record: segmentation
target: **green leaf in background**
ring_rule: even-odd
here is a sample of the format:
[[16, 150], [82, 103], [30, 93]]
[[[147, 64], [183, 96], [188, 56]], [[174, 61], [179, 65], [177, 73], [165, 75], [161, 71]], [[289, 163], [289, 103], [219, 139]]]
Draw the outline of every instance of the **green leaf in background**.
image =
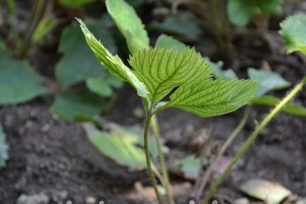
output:
[[176, 16], [168, 16], [165, 21], [160, 23], [156, 21], [151, 24], [155, 28], [169, 33], [178, 34], [191, 39], [191, 40], [195, 40], [199, 37], [201, 33], [201, 29], [194, 19], [189, 19], [182, 16], [178, 16], [174, 15]]
[[[119, 125], [115, 123], [111, 123], [109, 126], [110, 131], [109, 131], [111, 135], [117, 135], [121, 137], [125, 137], [129, 138], [131, 142], [135, 145], [139, 146], [144, 147], [144, 139], [142, 133], [142, 131], [137, 131], [131, 128], [127, 128]], [[158, 154], [157, 144], [155, 139], [154, 137], [150, 137], [149, 140], [149, 147], [150, 155], [155, 159], [157, 158]], [[167, 147], [165, 146], [162, 147], [163, 150], [167, 150]]]
[[137, 7], [141, 5], [146, 1], [144, 0], [126, 0], [127, 3], [134, 7]]
[[290, 190], [289, 190], [277, 183], [272, 182], [261, 179], [252, 179], [245, 182], [239, 187], [242, 192], [247, 194], [253, 197], [261, 200], [268, 204], [280, 204], [282, 200], [283, 200], [291, 194]]
[[22, 103], [30, 100], [43, 94], [47, 92], [47, 90], [42, 84], [41, 80], [30, 65], [25, 62], [12, 59], [4, 55], [0, 55], [0, 105], [5, 105]]
[[238, 78], [234, 71], [230, 69], [226, 70], [222, 70], [223, 62], [220, 61], [216, 63], [212, 62], [208, 57], [205, 57], [205, 59], [209, 65], [209, 66], [212, 71], [214, 76], [218, 79], [222, 79], [229, 80], [238, 79]]
[[274, 72], [260, 70], [252, 69], [254, 68], [249, 68], [248, 71], [248, 75], [250, 79], [255, 81], [259, 83], [259, 88], [256, 95], [259, 96], [261, 96], [272, 90], [276, 90], [286, 88], [291, 85], [290, 84], [290, 83], [281, 77], [278, 73]]
[[133, 54], [140, 50], [149, 48], [149, 40], [148, 35], [140, 19], [135, 11], [133, 7], [132, 7], [123, 0], [106, 0], [106, 4], [109, 15], [110, 14], [118, 28], [125, 38], [127, 42], [128, 47], [131, 53]]
[[296, 51], [300, 51], [306, 54], [306, 34], [305, 36], [306, 30], [306, 15], [302, 14], [296, 14], [298, 15], [291, 16], [289, 17], [280, 24], [281, 28], [280, 33], [282, 36], [284, 40], [286, 45], [287, 51], [289, 53]]
[[123, 63], [119, 56], [111, 54], [94, 36], [88, 29], [84, 23], [83, 21], [79, 20], [80, 25], [85, 37], [87, 43], [96, 56], [99, 61], [104, 65], [107, 70], [116, 76], [125, 81], [126, 81], [136, 89], [139, 96], [145, 99], [145, 101], [148, 105], [150, 103], [148, 95], [148, 91], [144, 85], [135, 75], [132, 70]]
[[245, 105], [253, 98], [258, 87], [256, 83], [250, 80], [203, 80], [196, 83], [187, 84], [178, 88], [170, 97], [170, 101], [160, 109], [169, 108], [178, 108], [193, 113], [202, 117], [209, 117], [221, 115], [231, 112]]
[[98, 97], [98, 96], [86, 91], [81, 91], [83, 92], [65, 92], [58, 95], [57, 95], [53, 104], [50, 108], [51, 112], [53, 113], [61, 119], [72, 120], [80, 118], [91, 118], [97, 115], [101, 112], [102, 108], [102, 103], [101, 98]]
[[[264, 95], [266, 96], [261, 96], [257, 97], [252, 100], [252, 103], [256, 105], [262, 105], [269, 106], [273, 107], [277, 105], [281, 102], [281, 99], [268, 95]], [[284, 112], [293, 115], [297, 116], [306, 117], [306, 108], [297, 104], [290, 102], [292, 103], [288, 103], [282, 110]]]
[[194, 49], [186, 48], [182, 51], [176, 51], [168, 49], [150, 49], [148, 50], [144, 50], [137, 53], [130, 59], [130, 63], [134, 70], [138, 78], [144, 83], [147, 88], [149, 92], [149, 97], [152, 104], [155, 104], [165, 97], [174, 88], [186, 83], [190, 83], [199, 80], [203, 80], [210, 77], [211, 72], [203, 60], [200, 54], [196, 53]]
[[138, 147], [135, 146], [133, 140], [132, 140], [128, 137], [121, 136], [114, 134], [109, 134], [105, 132], [98, 132], [100, 133], [95, 133], [91, 135], [89, 135], [89, 139], [98, 150], [104, 155], [110, 158], [115, 161], [119, 164], [131, 167], [144, 169], [146, 165], [145, 155], [143, 150]]
[[123, 85], [123, 81], [112, 75], [108, 74], [104, 75], [103, 76], [90, 78], [86, 80], [86, 84], [89, 90], [103, 97], [108, 97], [112, 96], [114, 87], [115, 88], [121, 88]]
[[227, 9], [227, 11], [230, 22], [237, 26], [246, 26], [249, 22], [253, 16], [258, 10], [266, 14], [273, 14], [281, 12], [283, 0], [255, 0], [257, 1], [251, 0], [228, 0]]
[[199, 178], [199, 174], [201, 169], [201, 162], [199, 158], [197, 158], [193, 155], [189, 155], [179, 160], [175, 161], [174, 165], [177, 166], [179, 166], [185, 177], [188, 178], [195, 179]]
[[250, 20], [253, 15], [254, 11], [254, 5], [248, 1], [246, 0], [228, 0], [227, 7], [227, 12], [230, 22], [237, 26], [246, 26]]
[[8, 158], [8, 147], [6, 143], [5, 136], [5, 134], [4, 134], [2, 126], [0, 124], [0, 169], [5, 166], [5, 162]]
[[33, 43], [39, 43], [54, 27], [58, 24], [57, 19], [53, 16], [49, 16], [44, 18], [43, 18], [39, 23], [32, 36], [32, 39]]
[[96, 0], [59, 0], [59, 3], [64, 6], [66, 7], [73, 8], [78, 8], [86, 4], [94, 2]]
[[178, 50], [178, 51], [182, 50], [186, 47], [185, 44], [184, 44], [177, 40], [172, 37], [163, 34], [159, 36], [155, 44], [155, 48], [168, 48], [174, 50]]
[[[69, 86], [84, 81], [88, 78], [93, 77], [97, 77], [106, 73], [101, 68], [101, 64], [97, 61], [92, 53], [84, 41], [82, 33], [76, 23], [73, 23], [65, 29], [61, 37], [59, 49], [62, 52], [63, 56], [59, 62], [56, 66], [56, 78], [59, 83], [63, 86]], [[111, 34], [105, 25], [104, 25], [102, 20], [86, 20], [88, 26], [101, 38], [103, 43], [112, 51], [110, 52], [115, 52], [116, 48], [114, 40]]]

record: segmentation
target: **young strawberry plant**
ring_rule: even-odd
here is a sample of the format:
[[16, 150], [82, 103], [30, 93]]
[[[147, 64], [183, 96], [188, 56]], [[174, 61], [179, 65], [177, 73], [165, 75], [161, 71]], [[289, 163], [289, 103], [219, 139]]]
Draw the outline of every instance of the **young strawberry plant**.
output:
[[[123, 17], [114, 19], [120, 30], [128, 35], [132, 36], [129, 47], [132, 51], [132, 55], [129, 60], [130, 67], [125, 64], [117, 55], [112, 55], [91, 33], [83, 22], [79, 20], [84, 35], [89, 46], [95, 54], [97, 58], [109, 72], [130, 84], [137, 92], [138, 96], [142, 99], [146, 112], [146, 117], [144, 123], [144, 133], [143, 133], [147, 167], [158, 201], [162, 204], [162, 198], [157, 188], [157, 182], [153, 174], [149, 152], [148, 136], [150, 129], [150, 122], [158, 112], [171, 108], [178, 108], [195, 114], [202, 117], [211, 117], [225, 114], [233, 111], [248, 103], [255, 95], [257, 88], [257, 84], [249, 80], [213, 80], [211, 76], [212, 73], [208, 62], [201, 57], [193, 48], [185, 48], [178, 50], [167, 48], [150, 48], [145, 38], [133, 38], [132, 29], [138, 29], [129, 24], [123, 25], [124, 22], [131, 20]], [[161, 162], [161, 169], [163, 177], [163, 183], [166, 190], [169, 203], [174, 203], [169, 188], [168, 176], [164, 162]], [[129, 15], [135, 15], [131, 7], [121, 0], [112, 5], [113, 1], [106, 1], [108, 7], [113, 6], [112, 9], [125, 9]], [[159, 155], [162, 155], [161, 148], [159, 148]], [[162, 156], [159, 160], [163, 161]]]

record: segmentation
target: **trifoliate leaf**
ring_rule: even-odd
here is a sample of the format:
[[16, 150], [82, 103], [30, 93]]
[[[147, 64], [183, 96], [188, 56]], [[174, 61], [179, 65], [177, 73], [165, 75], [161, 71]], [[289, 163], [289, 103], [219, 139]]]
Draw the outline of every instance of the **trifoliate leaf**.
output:
[[165, 104], [166, 105], [160, 107], [160, 109], [169, 108], [178, 108], [193, 113], [202, 117], [208, 117], [222, 115], [233, 111], [248, 103], [254, 96], [257, 89], [257, 83], [249, 80], [201, 80], [196, 83], [187, 84], [180, 87], [170, 96], [170, 101]]
[[29, 64], [23, 61], [16, 60], [9, 57], [4, 54], [2, 56], [0, 53], [0, 105], [5, 105], [22, 103], [30, 100], [43, 94], [47, 92], [47, 90], [42, 84], [42, 82], [39, 76]]
[[250, 79], [255, 81], [259, 83], [259, 88], [256, 95], [259, 96], [261, 96], [268, 92], [272, 90], [277, 90], [285, 88], [291, 85], [290, 84], [290, 83], [281, 77], [278, 73], [274, 72], [260, 70], [252, 69], [254, 68], [249, 68], [248, 71], [248, 75]]
[[[73, 23], [67, 27], [62, 34], [60, 42], [60, 50], [64, 55], [56, 66], [56, 77], [58, 82], [63, 86], [68, 86], [73, 85], [77, 83], [85, 81], [87, 78], [92, 77], [100, 76], [105, 74], [101, 68], [100, 63], [96, 60], [91, 51], [86, 44], [83, 39], [83, 35], [76, 23]], [[89, 19], [85, 21], [87, 22], [89, 28], [93, 30], [102, 40], [103, 44], [109, 49], [110, 49], [112, 53], [116, 51], [115, 43], [114, 40], [106, 26], [100, 21], [96, 20]]]
[[150, 103], [148, 96], [148, 92], [146, 88], [142, 82], [136, 77], [132, 70], [129, 69], [122, 61], [119, 56], [115, 55], [113, 55], [98, 41], [88, 29], [84, 23], [83, 21], [79, 20], [80, 25], [86, 39], [87, 43], [94, 53], [99, 61], [104, 65], [107, 70], [116, 76], [132, 85], [137, 91], [137, 93], [139, 96], [144, 98], [148, 105], [148, 103]]
[[133, 54], [140, 50], [149, 48], [149, 39], [146, 31], [140, 19], [137, 15], [133, 7], [132, 7], [123, 0], [106, 0], [106, 5], [108, 12], [111, 16], [115, 22], [120, 31], [126, 39], [130, 52]]
[[196, 53], [194, 49], [186, 48], [182, 51], [176, 51], [168, 49], [154, 49], [144, 50], [137, 53], [130, 59], [130, 65], [134, 68], [136, 76], [144, 83], [146, 87], [149, 92], [149, 97], [152, 104], [155, 104], [161, 100], [175, 88], [185, 84], [191, 83], [202, 79], [203, 80], [209, 77], [211, 73], [210, 69], [208, 67], [205, 63], [200, 55]]
[[156, 48], [167, 48], [180, 51], [181, 50], [182, 50], [186, 47], [185, 44], [184, 44], [177, 40], [172, 37], [171, 37], [163, 34], [159, 36], [156, 42], [155, 47]]
[[245, 182], [240, 186], [240, 190], [245, 193], [255, 198], [265, 201], [265, 203], [270, 204], [278, 204], [292, 193], [289, 190], [277, 183], [272, 182], [261, 179], [252, 179]]
[[[302, 106], [292, 102], [291, 103], [287, 103], [282, 110], [283, 112], [297, 116], [306, 117], [306, 108]], [[253, 104], [258, 105], [272, 106], [273, 107], [277, 105], [281, 102], [281, 99], [277, 98], [273, 96], [267, 95], [263, 95], [265, 96], [260, 96], [253, 99], [252, 102]]]
[[306, 15], [302, 14], [296, 14], [298, 15], [291, 16], [289, 17], [280, 24], [281, 28], [280, 33], [282, 36], [284, 40], [286, 45], [287, 51], [289, 53], [296, 51], [300, 51], [306, 54], [306, 34], [305, 36], [306, 30]]
[[0, 170], [3, 166], [4, 168], [5, 162], [8, 158], [8, 147], [5, 140], [5, 135], [3, 131], [1, 124], [0, 127]]
[[102, 103], [101, 98], [89, 92], [83, 91], [85, 92], [65, 92], [58, 95], [57, 95], [53, 104], [50, 108], [51, 112], [55, 114], [60, 118], [62, 119], [71, 120], [76, 120], [79, 118], [91, 118], [97, 115], [101, 112], [102, 108], [101, 103]]

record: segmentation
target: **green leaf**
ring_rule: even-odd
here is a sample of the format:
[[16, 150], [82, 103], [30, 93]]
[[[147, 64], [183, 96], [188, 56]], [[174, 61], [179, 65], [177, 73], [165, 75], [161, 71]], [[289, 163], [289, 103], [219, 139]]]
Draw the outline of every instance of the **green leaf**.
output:
[[167, 48], [179, 51], [183, 50], [186, 47], [185, 44], [184, 44], [177, 40], [172, 37], [163, 34], [158, 37], [158, 38], [155, 45], [155, 48]]
[[286, 45], [287, 51], [289, 53], [296, 51], [300, 51], [306, 54], [306, 34], [305, 36], [306, 30], [306, 15], [302, 14], [298, 14], [289, 17], [280, 24], [281, 28], [280, 33], [282, 36], [284, 40]]
[[133, 7], [132, 7], [123, 0], [106, 0], [106, 4], [109, 15], [110, 14], [120, 31], [126, 39], [128, 47], [131, 53], [133, 54], [140, 50], [149, 48], [149, 40], [148, 35], [140, 19], [135, 11]]
[[266, 14], [273, 14], [278, 13], [282, 11], [282, 6], [283, 0], [255, 0], [257, 1], [251, 0], [229, 0], [227, 6], [227, 12], [231, 23], [232, 23], [237, 26], [244, 26], [248, 24], [250, 20], [253, 16], [258, 10]]
[[292, 193], [287, 189], [280, 185], [280, 184], [268, 181], [261, 179], [252, 179], [245, 182], [240, 186], [240, 190], [245, 193], [255, 198], [265, 201], [265, 203], [270, 204], [278, 204]]
[[8, 147], [6, 143], [5, 136], [5, 134], [4, 134], [2, 126], [0, 124], [0, 169], [5, 166], [5, 163], [8, 158]]
[[[64, 31], [61, 37], [59, 50], [64, 54], [60, 61], [56, 66], [56, 77], [58, 82], [63, 86], [69, 86], [83, 81], [90, 77], [95, 77], [104, 74], [103, 70], [100, 67], [102, 66], [97, 61], [90, 50], [86, 45], [86, 42], [84, 42], [82, 33], [76, 23], [74, 23], [67, 27]], [[87, 20], [89, 27], [96, 32], [101, 39], [103, 39], [103, 43], [113, 52], [116, 50], [115, 43], [113, 38], [106, 27], [102, 22], [95, 20]]]
[[144, 85], [136, 76], [131, 69], [128, 68], [122, 61], [119, 56], [115, 55], [113, 55], [96, 39], [83, 22], [83, 21], [79, 20], [80, 25], [86, 39], [87, 43], [94, 53], [99, 61], [104, 65], [107, 70], [116, 76], [132, 85], [137, 91], [137, 94], [144, 99], [147, 105], [150, 103], [148, 95], [148, 91]]
[[41, 80], [38, 75], [34, 72], [33, 68], [27, 63], [22, 61], [15, 60], [8, 57], [0, 54], [0, 105], [5, 105], [22, 103], [28, 101], [41, 95], [47, 92], [46, 88], [42, 86]]
[[112, 159], [118, 163], [122, 165], [128, 166], [136, 168], [145, 168], [146, 164], [145, 155], [143, 150], [135, 146], [133, 142], [129, 137], [119, 136], [115, 134], [109, 134], [105, 132], [98, 132], [100, 133], [96, 133], [89, 136], [90, 140], [97, 149], [104, 155]]
[[[269, 106], [273, 107], [277, 105], [281, 102], [281, 99], [268, 95], [264, 95], [266, 96], [260, 96], [253, 99], [252, 102], [255, 105], [262, 105]], [[288, 103], [282, 110], [283, 112], [297, 116], [306, 117], [306, 108], [297, 104], [290, 102], [292, 103]]]
[[184, 84], [193, 82], [199, 79], [204, 79], [209, 77], [211, 73], [210, 69], [207, 66], [200, 55], [196, 53], [194, 49], [186, 48], [182, 51], [176, 51], [168, 49], [154, 49], [144, 50], [137, 53], [130, 59], [130, 65], [134, 68], [137, 78], [144, 83], [147, 88], [149, 92], [149, 98], [153, 105], [161, 100], [175, 88]]
[[170, 108], [179, 108], [189, 112], [193, 113], [202, 117], [208, 117], [222, 115], [233, 111], [248, 103], [254, 96], [257, 89], [257, 85], [255, 82], [248, 80], [202, 80], [195, 83], [187, 84], [178, 88], [170, 97], [170, 101], [159, 109]]
[[71, 8], [78, 8], [86, 4], [94, 2], [96, 0], [59, 0], [59, 3], [63, 5], [64, 6]]
[[197, 158], [193, 155], [189, 155], [179, 160], [175, 161], [174, 165], [177, 166], [179, 166], [181, 170], [186, 178], [192, 178], [194, 179], [199, 178], [199, 173], [201, 169], [201, 162], [199, 158]]
[[50, 108], [51, 112], [57, 115], [59, 118], [68, 120], [72, 120], [80, 118], [91, 118], [98, 115], [101, 112], [102, 108], [102, 103], [101, 99], [97, 96], [89, 92], [84, 91], [82, 92], [65, 92], [58, 95], [57, 95], [53, 104]]
[[259, 96], [261, 96], [272, 90], [277, 90], [286, 88], [291, 85], [290, 84], [290, 83], [281, 77], [278, 73], [274, 72], [260, 70], [252, 69], [254, 68], [249, 68], [248, 71], [248, 75], [250, 79], [255, 81], [259, 83], [259, 88], [256, 95]]
[[57, 19], [53, 16], [49, 16], [44, 18], [43, 18], [39, 23], [32, 36], [32, 39], [33, 43], [39, 43], [54, 27], [58, 24]]
[[[144, 147], [144, 139], [142, 135], [142, 131], [138, 132], [131, 128], [127, 128], [119, 125], [115, 123], [111, 123], [109, 126], [111, 136], [112, 135], [117, 135], [121, 137], [127, 137], [133, 144], [137, 146]], [[149, 140], [149, 151], [152, 158], [156, 159], [158, 155], [157, 143], [154, 137], [150, 137]], [[162, 150], [167, 149], [167, 147], [166, 146], [162, 146]]]
[[105, 74], [107, 75], [102, 75], [104, 76], [90, 78], [86, 80], [86, 84], [89, 90], [103, 97], [110, 97], [113, 93], [113, 89], [116, 88], [121, 88], [123, 85], [123, 81], [114, 76], [109, 74]]
[[159, 29], [165, 32], [183, 35], [184, 36], [188, 38], [193, 40], [197, 39], [200, 35], [201, 33], [201, 29], [199, 25], [197, 23], [195, 19], [189, 19], [182, 16], [179, 16], [176, 15], [172, 16], [168, 16], [165, 21], [161, 23], [156, 21], [152, 23], [152, 26], [157, 29]]
[[223, 63], [220, 61], [216, 63], [212, 62], [209, 58], [206, 57], [205, 59], [209, 64], [209, 66], [212, 71], [214, 76], [218, 79], [230, 79], [228, 80], [234, 79], [238, 79], [238, 78], [234, 71], [230, 69], [226, 70], [222, 70]]
[[237, 26], [246, 26], [255, 12], [255, 8], [253, 4], [249, 1], [243, 0], [228, 0], [227, 8], [227, 12], [230, 22]]

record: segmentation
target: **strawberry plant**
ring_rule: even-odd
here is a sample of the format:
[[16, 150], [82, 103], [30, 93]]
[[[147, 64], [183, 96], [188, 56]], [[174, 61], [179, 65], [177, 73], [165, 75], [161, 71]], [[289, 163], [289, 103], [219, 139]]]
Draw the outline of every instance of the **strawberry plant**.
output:
[[[130, 67], [125, 64], [117, 55], [113, 55], [98, 41], [81, 20], [79, 21], [86, 40], [88, 44], [98, 59], [108, 71], [129, 84], [135, 88], [138, 96], [142, 99], [146, 112], [143, 136], [147, 167], [158, 201], [162, 204], [162, 198], [157, 188], [157, 182], [153, 174], [149, 152], [148, 136], [150, 129], [150, 124], [155, 115], [161, 111], [171, 108], [178, 108], [195, 114], [202, 117], [211, 117], [225, 114], [233, 111], [248, 103], [254, 96], [257, 89], [257, 84], [249, 80], [214, 80], [210, 77], [212, 73], [208, 62], [201, 57], [193, 48], [186, 48], [179, 50], [175, 50], [168, 48], [150, 48], [146, 37], [142, 38], [133, 37], [141, 32], [134, 32], [140, 29], [143, 36], [147, 36], [142, 25], [139, 21], [130, 26], [125, 22], [131, 20], [126, 18], [132, 15], [135, 19], [136, 13], [124, 1], [120, 0], [115, 3], [112, 1], [106, 1], [107, 6], [113, 9], [125, 10], [121, 17], [116, 17], [112, 16], [121, 31], [131, 38], [128, 44], [132, 54], [129, 60]], [[160, 147], [159, 151], [163, 181], [169, 203], [174, 203], [169, 188], [169, 183], [166, 169]], [[117, 15], [121, 15], [118, 11]]]

